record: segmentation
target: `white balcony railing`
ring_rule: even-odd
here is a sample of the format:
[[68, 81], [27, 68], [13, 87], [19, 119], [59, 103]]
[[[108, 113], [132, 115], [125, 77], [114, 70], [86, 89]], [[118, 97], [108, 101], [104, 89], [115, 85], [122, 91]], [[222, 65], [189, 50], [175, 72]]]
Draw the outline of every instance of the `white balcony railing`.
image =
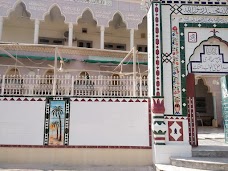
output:
[[[56, 76], [56, 79], [52, 76], [42, 76], [38, 75], [34, 76], [25, 75], [21, 76], [3, 75], [0, 78], [0, 90], [2, 96], [71, 96], [94, 97], [147, 97], [147, 80], [140, 77], [136, 77], [135, 81], [132, 76], [117, 77], [103, 76], [90, 76], [89, 78], [85, 78], [78, 76]], [[133, 82], [136, 81], [136, 87], [133, 87]], [[52, 84], [57, 83], [54, 85]]]

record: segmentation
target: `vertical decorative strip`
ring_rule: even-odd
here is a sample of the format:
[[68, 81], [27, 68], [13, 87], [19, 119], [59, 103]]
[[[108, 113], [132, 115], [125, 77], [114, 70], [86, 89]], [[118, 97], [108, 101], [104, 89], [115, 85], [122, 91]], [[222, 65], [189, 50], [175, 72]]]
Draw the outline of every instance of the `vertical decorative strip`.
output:
[[173, 78], [173, 93], [174, 111], [174, 115], [182, 115], [181, 94], [181, 84], [180, 67], [180, 59], [179, 42], [179, 31], [177, 26], [173, 26], [172, 29], [172, 47], [173, 65], [173, 74], [172, 72]]
[[153, 96], [159, 97], [163, 96], [163, 90], [162, 71], [162, 42], [161, 44], [162, 38], [162, 30], [161, 23], [162, 25], [161, 16], [161, 4], [158, 2], [154, 2], [152, 8], [153, 6], [153, 34], [154, 32], [153, 41], [153, 46], [154, 52], [153, 56], [154, 60], [154, 92]]
[[153, 90], [151, 102], [152, 107], [151, 107], [153, 119], [153, 123], [152, 128], [154, 137], [154, 144], [157, 145], [165, 145], [165, 135], [167, 131], [167, 127], [164, 120], [164, 115], [165, 109], [164, 105], [163, 88], [162, 63], [162, 29], [161, 8], [161, 3], [159, 2], [152, 2], [152, 9], [153, 13], [152, 17], [153, 33], [153, 46], [152, 44], [153, 50]]
[[167, 131], [167, 127], [165, 123], [164, 114], [165, 110], [164, 103], [164, 98], [153, 98], [152, 106], [153, 120], [153, 125], [152, 129], [153, 129], [154, 140], [154, 144], [157, 145], [165, 145], [165, 135]]
[[194, 74], [188, 74], [187, 79], [187, 90], [188, 108], [188, 112], [189, 134], [189, 141], [192, 146], [198, 146], [198, 140], [197, 133], [195, 111], [195, 79]]
[[44, 145], [48, 145], [49, 133], [49, 122], [50, 108], [49, 100], [48, 98], [46, 102], [45, 113], [44, 128]]
[[47, 98], [46, 103], [45, 114], [44, 133], [44, 145], [55, 145], [53, 146], [60, 145], [58, 146], [64, 145], [68, 145], [69, 143], [69, 133], [70, 105], [70, 98], [56, 97]]
[[181, 104], [182, 110], [182, 114], [183, 116], [187, 116], [187, 104], [186, 87], [186, 67], [185, 50], [185, 39], [184, 28], [188, 26], [185, 22], [185, 25], [184, 23], [180, 23], [179, 25], [180, 33], [180, 61], [181, 65], [180, 63], [181, 68], [180, 72], [181, 80], [181, 88], [182, 100]]
[[65, 136], [64, 144], [67, 145], [69, 144], [69, 130], [70, 116], [70, 100], [68, 99], [66, 99], [65, 115], [65, 125], [64, 138]]

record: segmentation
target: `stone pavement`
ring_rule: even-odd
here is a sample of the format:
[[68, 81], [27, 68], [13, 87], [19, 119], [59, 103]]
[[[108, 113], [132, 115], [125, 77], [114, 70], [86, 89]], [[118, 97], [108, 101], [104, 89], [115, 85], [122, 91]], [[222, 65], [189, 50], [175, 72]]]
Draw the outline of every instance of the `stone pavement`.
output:
[[216, 128], [204, 126], [203, 127], [199, 126], [198, 129], [198, 139], [199, 147], [192, 149], [203, 148], [207, 148], [205, 149], [211, 148], [209, 149], [214, 149], [218, 150], [218, 148], [222, 150], [222, 149], [227, 150], [228, 150], [228, 144], [226, 144], [224, 139], [225, 137], [224, 133], [224, 129], [222, 128]]
[[81, 166], [71, 166], [49, 165], [41, 165], [23, 164], [1, 164], [0, 162], [0, 171], [154, 171], [152, 167], [151, 166], [139, 167], [125, 167], [107, 166], [102, 167], [96, 166], [89, 166], [85, 167]]

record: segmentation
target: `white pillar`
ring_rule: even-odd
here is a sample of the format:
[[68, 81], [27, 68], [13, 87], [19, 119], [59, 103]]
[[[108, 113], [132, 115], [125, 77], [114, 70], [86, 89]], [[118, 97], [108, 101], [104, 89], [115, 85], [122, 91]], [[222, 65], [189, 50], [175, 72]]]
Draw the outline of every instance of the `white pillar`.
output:
[[105, 28], [106, 27], [102, 26], [100, 28], [100, 49], [104, 49], [104, 36]]
[[73, 41], [73, 23], [69, 23], [69, 31], [68, 44], [69, 47], [72, 47]]
[[134, 29], [131, 29], [130, 32], [130, 48], [131, 50], [134, 46]]
[[0, 17], [0, 42], [2, 40], [2, 36], [3, 28], [3, 17]]
[[37, 18], [35, 21], [35, 25], [34, 36], [34, 44], [38, 44], [39, 32], [39, 26], [40, 22]]

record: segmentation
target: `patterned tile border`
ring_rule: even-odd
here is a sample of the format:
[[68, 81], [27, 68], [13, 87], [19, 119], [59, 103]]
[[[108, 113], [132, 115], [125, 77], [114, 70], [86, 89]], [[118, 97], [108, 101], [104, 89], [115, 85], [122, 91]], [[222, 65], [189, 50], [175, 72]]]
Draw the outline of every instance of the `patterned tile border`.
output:
[[124, 98], [125, 99], [115, 98], [71, 98], [71, 101], [76, 102], [148, 102], [148, 99], [130, 99], [132, 98], [128, 99]]
[[198, 0], [197, 1], [195, 0], [196, 1], [192, 0], [161, 0], [161, 3], [164, 4], [187, 4], [191, 5], [192, 4], [197, 5], [201, 4], [199, 5], [227, 5], [228, 3], [228, 2], [227, 2], [223, 0], [219, 1], [215, 0], [217, 1], [210, 0], [212, 1], [206, 0], [200, 0], [202, 1]]
[[153, 33], [154, 31], [153, 40], [153, 54], [154, 58], [153, 65], [154, 74], [153, 79], [154, 79], [153, 92], [153, 96], [159, 97], [163, 96], [163, 76], [162, 53], [162, 27], [161, 8], [161, 3], [153, 2], [152, 5], [153, 11], [152, 9], [153, 21]]
[[0, 97], [0, 101], [46, 101], [46, 98], [44, 97]]
[[171, 119], [176, 120], [187, 120], [189, 118], [185, 117], [179, 116], [181, 117], [173, 116], [165, 116], [165, 119], [173, 120]]
[[152, 149], [152, 147], [150, 146], [51, 146], [35, 145], [0, 145], [0, 149], [2, 147], [23, 148], [90, 148], [107, 149]]
[[[77, 102], [146, 102], [147, 104], [148, 100], [149, 99], [144, 99], [130, 98], [70, 98], [70, 101]], [[0, 101], [46, 101], [46, 97], [0, 97]], [[57, 98], [61, 98], [63, 97], [59, 97]]]

